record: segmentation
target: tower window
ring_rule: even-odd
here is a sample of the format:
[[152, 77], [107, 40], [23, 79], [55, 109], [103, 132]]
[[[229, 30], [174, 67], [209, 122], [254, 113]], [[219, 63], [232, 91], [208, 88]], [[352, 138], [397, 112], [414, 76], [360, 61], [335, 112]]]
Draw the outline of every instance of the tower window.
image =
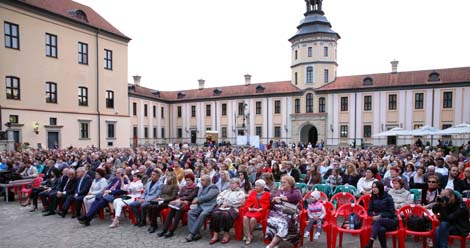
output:
[[319, 100], [319, 112], [321, 113], [325, 112], [325, 99], [324, 97], [320, 97]]
[[298, 52], [299, 51], [295, 50], [295, 60], [299, 59], [298, 58]]
[[324, 47], [324, 57], [328, 57], [328, 47]]
[[312, 113], [313, 111], [313, 95], [312, 93], [308, 93], [306, 96], [306, 112], [308, 113]]
[[328, 83], [329, 81], [329, 70], [328, 69], [324, 69], [324, 83]]
[[310, 66], [306, 68], [306, 83], [313, 83], [313, 68], [314, 67]]
[[296, 86], [298, 83], [298, 74], [296, 71], [294, 74], [294, 82]]
[[312, 47], [308, 47], [308, 57], [312, 57], [313, 55], [313, 51]]

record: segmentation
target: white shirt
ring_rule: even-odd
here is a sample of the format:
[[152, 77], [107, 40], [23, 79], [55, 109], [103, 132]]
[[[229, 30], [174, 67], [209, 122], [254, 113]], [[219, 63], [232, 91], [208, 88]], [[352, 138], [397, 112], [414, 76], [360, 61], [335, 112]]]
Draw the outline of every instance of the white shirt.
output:
[[447, 189], [451, 189], [454, 190], [454, 179], [451, 179], [449, 176], [447, 183], [448, 184], [444, 187]]

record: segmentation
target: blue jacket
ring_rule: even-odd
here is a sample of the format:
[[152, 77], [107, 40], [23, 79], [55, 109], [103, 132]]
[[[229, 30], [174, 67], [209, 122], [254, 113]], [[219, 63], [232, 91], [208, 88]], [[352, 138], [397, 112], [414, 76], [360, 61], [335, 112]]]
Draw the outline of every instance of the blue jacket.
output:
[[395, 211], [395, 207], [393, 199], [387, 192], [384, 192], [382, 198], [377, 198], [373, 196], [370, 201], [368, 209], [368, 215], [371, 216], [381, 215], [382, 217], [387, 218], [393, 219], [396, 218]]
[[83, 179], [81, 185], [80, 184], [81, 178], [77, 180], [75, 192], [78, 196], [86, 196], [88, 193], [91, 186], [93, 180], [92, 179], [88, 174], [84, 174]]
[[149, 180], [146, 185], [144, 193], [142, 197], [144, 199], [147, 201], [149, 201], [160, 196], [161, 192], [162, 192], [163, 184], [161, 180], [159, 180], [154, 184], [152, 188], [150, 188], [150, 187], [153, 181]]
[[216, 202], [218, 194], [219, 194], [219, 190], [217, 186], [213, 184], [211, 184], [205, 187], [200, 187], [199, 190], [197, 197], [196, 197], [198, 201], [199, 207], [201, 207], [204, 211], [208, 212], [211, 212], [214, 207], [216, 206]]

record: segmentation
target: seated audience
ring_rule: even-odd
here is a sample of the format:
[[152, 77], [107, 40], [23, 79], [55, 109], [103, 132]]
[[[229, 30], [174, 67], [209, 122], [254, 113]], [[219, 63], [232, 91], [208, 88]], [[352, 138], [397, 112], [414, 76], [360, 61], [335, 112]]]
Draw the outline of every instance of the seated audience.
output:
[[394, 178], [392, 181], [393, 188], [388, 191], [388, 193], [392, 198], [394, 202], [395, 206], [395, 209], [399, 209], [404, 206], [412, 203], [413, 201], [413, 197], [408, 190], [404, 189], [404, 183], [403, 179], [399, 178]]
[[270, 203], [270, 197], [271, 193], [265, 190], [266, 184], [264, 180], [256, 180], [254, 190], [250, 193], [247, 199], [243, 208], [245, 211], [243, 218], [243, 230], [245, 238], [245, 244], [248, 245], [252, 243], [253, 237], [253, 232], [255, 229], [256, 225], [266, 218], [269, 211]]
[[113, 228], [118, 227], [119, 223], [119, 219], [122, 211], [122, 207], [129, 206], [130, 203], [134, 202], [136, 198], [140, 198], [142, 194], [143, 186], [141, 179], [142, 178], [142, 174], [141, 174], [137, 172], [137, 173], [133, 175], [133, 181], [123, 186], [122, 189], [127, 192], [127, 193], [123, 199], [122, 195], [120, 198], [116, 198], [113, 202], [113, 207], [115, 214], [112, 224], [108, 227]]
[[87, 195], [83, 198], [83, 203], [87, 212], [89, 210], [91, 205], [95, 199], [97, 195], [98, 195], [102, 196], [104, 191], [108, 185], [105, 177], [105, 170], [101, 168], [97, 168], [96, 170], [95, 177], [93, 181], [89, 191]]
[[169, 202], [176, 199], [179, 189], [176, 175], [173, 171], [167, 174], [166, 180], [166, 184], [163, 185], [161, 193], [158, 197], [153, 199], [148, 207], [148, 218], [150, 222], [150, 226], [148, 230], [149, 233], [154, 233], [158, 228], [158, 224], [157, 220], [160, 215], [160, 211], [168, 207]]
[[[163, 187], [163, 183], [159, 180], [162, 174], [161, 170], [157, 168], [152, 171], [151, 174], [150, 181], [146, 185], [142, 198], [132, 202], [128, 205], [131, 207], [131, 210], [136, 217], [136, 226], [142, 227], [146, 225], [147, 211], [151, 203], [151, 201], [157, 199], [160, 195]], [[141, 211], [137, 210], [140, 206]]]

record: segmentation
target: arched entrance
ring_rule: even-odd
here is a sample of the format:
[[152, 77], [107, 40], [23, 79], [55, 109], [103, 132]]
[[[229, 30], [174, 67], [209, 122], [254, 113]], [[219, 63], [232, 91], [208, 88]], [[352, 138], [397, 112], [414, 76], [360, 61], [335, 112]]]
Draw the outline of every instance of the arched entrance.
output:
[[314, 147], [315, 146], [318, 140], [318, 132], [315, 126], [308, 124], [303, 127], [302, 128], [300, 132], [300, 141], [305, 144], [311, 143]]

